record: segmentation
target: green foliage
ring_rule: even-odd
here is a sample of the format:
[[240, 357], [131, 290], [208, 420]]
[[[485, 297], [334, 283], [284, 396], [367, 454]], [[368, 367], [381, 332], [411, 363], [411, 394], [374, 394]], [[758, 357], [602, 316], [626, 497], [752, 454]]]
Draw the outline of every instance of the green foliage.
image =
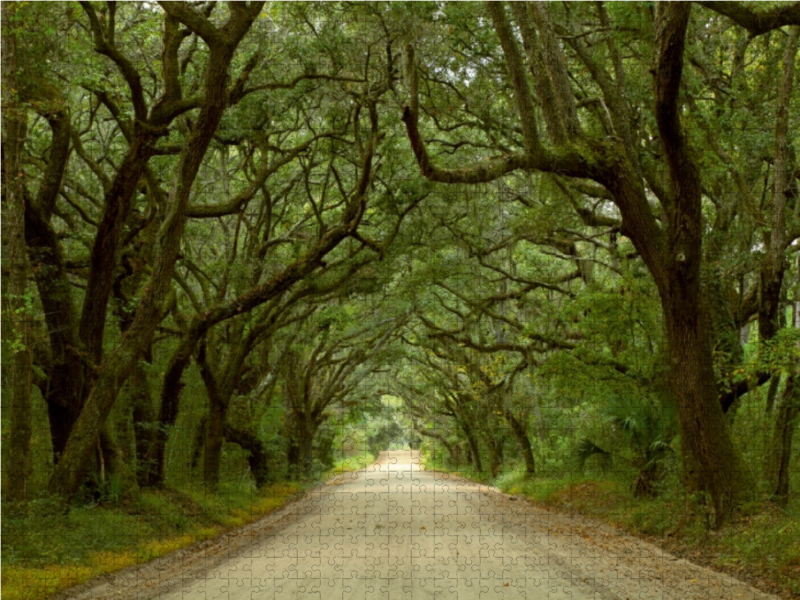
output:
[[[5, 295], [9, 302], [16, 300], [21, 304], [11, 314], [11, 318], [3, 321], [14, 323], [22, 319], [32, 320], [36, 313], [34, 305], [35, 294], [33, 289], [29, 288], [20, 296], [16, 298], [13, 294], [7, 293]], [[3, 337], [3, 344], [8, 346], [12, 353], [21, 352], [27, 350], [23, 340], [22, 333], [18, 330], [11, 327], [11, 335], [7, 335]]]
[[613, 454], [603, 449], [587, 438], [581, 438], [577, 443], [573, 452], [573, 458], [576, 469], [582, 472], [586, 467], [587, 461], [591, 458], [595, 459], [598, 466], [604, 471], [610, 469], [613, 463]]
[[663, 402], [660, 406], [645, 398], [624, 398], [616, 396], [599, 412], [599, 417], [604, 426], [604, 437], [611, 445], [611, 450], [602, 448], [599, 444], [586, 437], [579, 439], [573, 451], [573, 457], [575, 468], [580, 471], [586, 470], [588, 459], [593, 459], [602, 470], [607, 471], [612, 465], [615, 457], [626, 462], [635, 468], [639, 473], [634, 486], [638, 494], [648, 495], [654, 492], [653, 483], [662, 477], [662, 464], [673, 452], [672, 441], [677, 432], [677, 411], [671, 402]]
[[329, 470], [323, 475], [322, 480], [326, 480], [342, 474], [363, 469], [375, 462], [377, 456], [369, 452], [361, 452], [349, 455], [335, 461]]
[[[512, 172], [480, 185], [449, 185], [422, 178], [399, 116], [410, 97], [404, 73], [405, 43], [414, 43], [420, 91], [420, 127], [432, 165], [460, 170], [525, 151], [517, 99], [497, 34], [480, 3], [269, 3], [239, 47], [227, 74], [247, 92], [227, 108], [192, 186], [191, 207], [220, 206], [247, 193], [264, 167], [276, 168], [237, 209], [215, 218], [188, 218], [169, 300], [143, 360], [150, 406], [140, 406], [137, 391], [125, 386], [106, 423], [127, 469], [137, 472], [136, 434], [167, 434], [165, 489], [140, 491], [118, 472], [94, 473], [68, 516], [41, 498], [30, 501], [30, 517], [4, 520], [3, 547], [11, 566], [90, 563], [87, 547], [115, 553], [131, 546], [133, 532], [155, 542], [245, 522], [259, 504], [246, 447], [224, 442], [218, 492], [202, 488], [203, 422], [212, 413], [195, 346], [183, 376], [175, 425], [157, 423], [165, 374], [188, 329], [227, 305], [235, 314], [204, 332], [210, 370], [226, 393], [226, 423], [254, 435], [267, 457], [269, 477], [276, 485], [284, 475], [300, 417], [315, 416], [309, 478], [364, 466], [383, 449], [421, 443], [431, 466], [490, 482], [493, 457], [498, 487], [542, 501], [569, 501], [599, 515], [619, 508], [629, 529], [654, 536], [673, 531], [688, 506], [687, 536], [701, 535], [709, 509], [702, 494], [683, 498], [675, 407], [664, 401], [668, 371], [662, 299], [643, 259], [642, 244], [627, 237], [635, 223], [621, 215], [619, 199], [597, 181], [564, 173]], [[135, 190], [115, 264], [100, 361], [84, 355], [83, 343], [54, 341], [65, 329], [78, 329], [99, 222], [110, 212], [105, 199], [139, 129], [128, 84], [110, 56], [97, 52], [87, 16], [77, 4], [15, 3], [8, 34], [18, 36], [21, 89], [4, 90], [4, 99], [28, 111], [22, 166], [29, 194], [37, 198], [53, 140], [50, 120], [64, 108], [73, 137], [62, 186], [46, 228], [55, 238], [59, 257], [42, 258], [31, 247], [32, 283], [15, 315], [34, 320], [34, 379], [47, 391], [50, 358], [65, 350], [92, 380], [128, 333], [123, 326], [138, 310], [153, 274], [155, 238], [199, 112], [191, 107], [159, 135], [157, 153]], [[770, 484], [762, 476], [776, 423], [766, 408], [766, 375], [797, 375], [800, 335], [789, 305], [784, 328], [769, 341], [760, 340], [755, 321], [762, 302], [762, 275], [774, 218], [777, 93], [786, 34], [755, 36], [704, 6], [692, 10], [681, 85], [680, 115], [702, 179], [702, 285], [720, 288], [707, 296], [720, 391], [752, 386], [729, 413], [733, 435], [764, 494]], [[664, 172], [664, 147], [653, 110], [654, 3], [549, 3], [578, 107], [578, 121], [591, 143], [574, 144], [588, 164], [590, 146], [607, 159], [635, 163], [633, 185], [646, 200], [665, 239], [678, 222], [669, 218], [674, 193]], [[114, 43], [139, 75], [149, 109], [162, 92], [163, 12], [139, 3], [118, 3]], [[309, 274], [249, 309], [245, 300], [306, 258], [354, 205], [373, 102], [380, 133], [358, 230], [314, 262]], [[747, 538], [748, 526], [727, 538], [728, 560], [755, 563], [759, 546], [788, 549], [769, 569], [796, 568], [796, 499], [783, 516], [759, 504], [744, 509], [765, 534]], [[33, 497], [39, 498], [54, 470], [47, 406], [37, 387], [33, 395]], [[179, 82], [187, 99], [201, 88], [210, 54], [193, 34], [181, 42]], [[799, 273], [791, 241], [784, 260], [782, 304], [797, 303]], [[795, 91], [787, 109], [789, 155], [799, 146], [800, 95]], [[785, 213], [789, 238], [797, 233], [797, 192], [790, 186]], [[11, 326], [3, 340], [3, 359], [25, 348]], [[519, 431], [530, 445], [536, 472], [527, 473]], [[59, 258], [67, 275], [43, 299], [41, 282], [57, 281]], [[542, 140], [559, 154], [546, 119], [539, 119]], [[107, 27], [113, 5], [91, 3]], [[211, 20], [220, 24], [230, 9], [217, 2]], [[4, 413], [1, 433], [8, 440], [11, 416]], [[165, 550], [140, 548], [137, 560]], [[133, 431], [134, 408], [146, 415]], [[60, 308], [45, 315], [44, 299]], [[13, 459], [4, 443], [3, 467]], [[58, 319], [68, 305], [72, 321]], [[738, 343], [746, 325], [750, 341]]]

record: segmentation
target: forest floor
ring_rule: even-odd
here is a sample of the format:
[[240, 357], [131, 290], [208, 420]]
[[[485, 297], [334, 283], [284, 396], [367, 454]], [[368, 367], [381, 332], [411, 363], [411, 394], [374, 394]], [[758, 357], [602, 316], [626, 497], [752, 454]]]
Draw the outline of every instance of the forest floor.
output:
[[261, 597], [292, 598], [315, 597], [418, 598], [520, 598], [540, 595], [547, 598], [673, 600], [775, 599], [737, 579], [677, 557], [652, 544], [592, 518], [543, 509], [521, 498], [500, 493], [497, 489], [444, 472], [419, 470], [418, 453], [398, 451], [382, 453], [379, 461], [365, 469], [338, 476], [308, 492], [303, 498], [248, 526], [182, 550], [145, 565], [100, 578], [58, 597], [74, 600], [93, 600], [98, 597], [126, 600], [203, 598], [207, 600]]
[[[142, 490], [136, 497], [105, 497], [93, 505], [72, 507], [66, 515], [46, 499], [33, 500], [25, 517], [15, 517], [4, 511], [2, 523], [2, 600], [40, 600], [66, 590], [82, 589], [88, 581], [141, 565], [191, 546], [211, 543], [275, 512], [300, 497], [319, 482], [279, 481], [259, 490], [232, 482], [223, 483], [215, 494], [208, 492], [200, 486], [177, 489]], [[321, 476], [322, 481], [373, 462], [374, 456], [367, 452], [341, 461]], [[92, 598], [108, 598], [104, 593]]]
[[774, 594], [783, 599], [800, 599], [800, 520], [797, 505], [784, 510], [765, 500], [744, 506], [732, 523], [716, 531], [709, 526], [710, 516], [703, 506], [687, 504], [686, 499], [667, 494], [654, 498], [635, 498], [622, 482], [581, 478], [525, 478], [521, 471], [507, 472], [494, 479], [481, 478], [477, 473], [442, 470], [481, 481], [502, 491], [533, 502], [540, 508], [572, 518], [591, 518], [652, 544], [676, 556], [743, 580], [758, 589]]

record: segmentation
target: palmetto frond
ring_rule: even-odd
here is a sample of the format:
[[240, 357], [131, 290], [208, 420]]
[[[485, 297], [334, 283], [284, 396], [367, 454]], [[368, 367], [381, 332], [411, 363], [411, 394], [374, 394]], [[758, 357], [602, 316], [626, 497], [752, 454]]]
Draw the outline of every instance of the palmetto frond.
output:
[[582, 438], [575, 447], [572, 458], [574, 466], [577, 470], [582, 471], [586, 468], [586, 464], [589, 459], [595, 457], [599, 466], [605, 471], [611, 467], [613, 462], [613, 454], [597, 445], [592, 441], [587, 438]]

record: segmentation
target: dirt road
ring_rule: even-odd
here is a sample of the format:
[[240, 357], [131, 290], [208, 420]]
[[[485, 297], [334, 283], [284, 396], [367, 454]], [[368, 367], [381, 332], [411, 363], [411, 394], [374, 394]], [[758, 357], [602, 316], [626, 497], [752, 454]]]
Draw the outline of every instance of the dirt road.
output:
[[182, 600], [307, 599], [398, 599], [451, 598], [459, 600], [482, 598], [542, 599], [732, 600], [776, 598], [729, 577], [672, 557], [656, 547], [587, 519], [550, 513], [525, 502], [456, 477], [420, 470], [416, 452], [383, 452], [377, 462], [366, 470], [338, 476], [267, 519], [226, 537], [181, 551], [171, 556], [96, 582], [67, 597], [82, 600], [101, 598]]

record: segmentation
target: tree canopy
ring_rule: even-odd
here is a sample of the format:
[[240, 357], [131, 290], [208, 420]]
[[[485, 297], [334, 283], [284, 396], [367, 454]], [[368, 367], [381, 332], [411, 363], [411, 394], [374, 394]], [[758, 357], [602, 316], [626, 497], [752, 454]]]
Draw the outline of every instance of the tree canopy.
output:
[[[305, 477], [358, 444], [407, 443], [496, 475], [516, 459], [529, 477], [625, 463], [637, 494], [654, 495], [675, 463], [683, 490], [708, 494], [719, 526], [758, 489], [785, 506], [798, 456], [793, 443], [800, 406], [797, 319], [800, 312], [799, 95], [796, 90], [800, 3], [661, 3], [405, 3], [134, 2], [3, 3], [3, 396], [5, 500], [22, 503], [47, 492], [67, 502], [116, 476], [131, 490], [197, 480], [215, 490], [228, 472], [243, 471], [258, 487], [278, 477]], [[761, 424], [757, 447], [747, 443], [747, 422]]]

